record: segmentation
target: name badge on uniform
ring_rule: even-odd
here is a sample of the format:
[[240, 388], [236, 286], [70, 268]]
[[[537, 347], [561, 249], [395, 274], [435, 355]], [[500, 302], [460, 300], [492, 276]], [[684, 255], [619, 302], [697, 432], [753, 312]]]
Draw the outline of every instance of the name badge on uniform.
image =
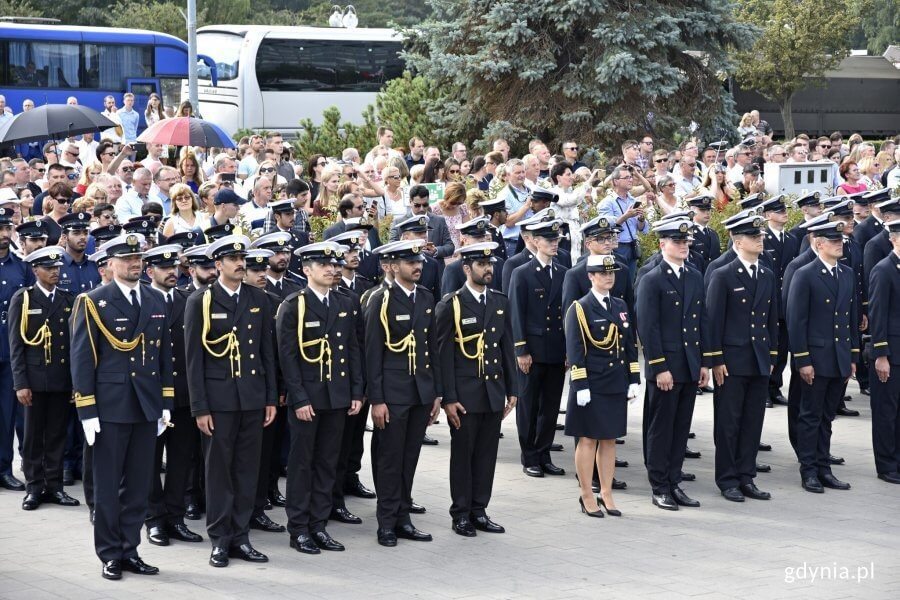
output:
[[401, 314], [395, 316], [395, 320], [398, 321], [409, 321], [410, 319], [410, 315], [408, 314]]
[[320, 321], [311, 321], [309, 322], [305, 322], [305, 327], [309, 328], [316, 327], [320, 326]]
[[226, 319], [227, 317], [227, 313], [213, 313], [210, 315], [212, 320], [213, 319]]
[[38, 308], [34, 309], [29, 309], [27, 312], [28, 315], [33, 315], [40, 314], [42, 313], [42, 309]]
[[745, 291], [745, 288], [743, 287], [739, 287], [741, 288], [736, 288], [732, 291], [736, 292]]
[[128, 322], [131, 320], [128, 318], [116, 318], [115, 321], [118, 322]]
[[477, 322], [477, 318], [473, 317], [469, 318], [463, 319], [462, 318], [461, 323], [463, 325], [473, 324]]
[[607, 319], [596, 319], [592, 322], [596, 323], [607, 322]]

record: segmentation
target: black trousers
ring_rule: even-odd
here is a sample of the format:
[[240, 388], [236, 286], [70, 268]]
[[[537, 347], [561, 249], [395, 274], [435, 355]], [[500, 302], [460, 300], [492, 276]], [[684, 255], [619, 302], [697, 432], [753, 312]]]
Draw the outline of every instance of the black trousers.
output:
[[803, 478], [831, 474], [832, 470], [829, 462], [831, 435], [832, 430], [831, 425], [845, 388], [845, 379], [838, 377], [825, 377], [817, 374], [813, 380], [813, 384], [809, 385], [801, 380], [800, 386], [801, 392], [798, 418], [796, 427], [797, 437], [797, 452], [800, 465], [800, 473]]
[[364, 403], [362, 408], [358, 414], [346, 417], [339, 456], [337, 464], [333, 489], [332, 505], [336, 508], [345, 508], [344, 492], [345, 486], [354, 485], [359, 481], [359, 471], [361, 467], [362, 455], [364, 451], [364, 437], [366, 424], [368, 416], [368, 403]]
[[502, 419], [502, 412], [489, 412], [485, 413], [468, 413], [460, 416], [460, 429], [451, 427], [450, 486], [452, 502], [450, 513], [453, 518], [483, 516], [491, 497], [498, 451], [500, 427]]
[[95, 505], [94, 494], [94, 470], [93, 455], [94, 451], [93, 446], [89, 446], [84, 440], [83, 444], [82, 455], [83, 464], [82, 469], [82, 479], [85, 502], [92, 511]]
[[32, 405], [24, 408], [24, 436], [22, 458], [22, 466], [26, 481], [26, 489], [28, 493], [54, 492], [63, 490], [62, 478], [63, 460], [66, 438], [66, 428], [71, 396], [71, 391], [61, 392], [32, 392]]
[[287, 406], [277, 406], [275, 421], [265, 429], [272, 429], [273, 439], [268, 472], [268, 479], [267, 494], [279, 490], [279, 482], [283, 462], [282, 459], [282, 448], [285, 442], [285, 438], [287, 430]]
[[292, 443], [289, 456], [286, 492], [287, 501], [288, 531], [292, 537], [324, 531], [332, 509], [332, 496], [335, 483], [335, 475], [340, 453], [346, 418], [346, 409], [330, 410], [318, 410], [312, 421], [300, 421], [291, 409], [288, 414]]
[[872, 413], [872, 430], [873, 448], [877, 474], [897, 473], [900, 469], [900, 374], [896, 365], [891, 365], [891, 375], [886, 383], [882, 383], [877, 376], [870, 378], [870, 401]]
[[132, 558], [137, 555], [137, 549], [141, 539], [141, 527], [146, 516], [151, 484], [157, 423], [153, 421], [133, 424], [124, 424], [100, 421], [101, 431], [97, 434], [93, 450], [93, 461], [95, 512], [94, 535], [95, 550], [101, 561]]
[[724, 490], [753, 482], [756, 475], [756, 461], [764, 418], [769, 377], [764, 375], [760, 376], [744, 376], [728, 375], [721, 386], [717, 386], [715, 397], [714, 436], [716, 449], [715, 460], [715, 481], [720, 490]]
[[565, 375], [565, 364], [533, 363], [528, 375], [518, 372], [521, 392], [516, 410], [516, 421], [521, 452], [521, 464], [526, 467], [538, 466], [552, 462], [550, 455], [550, 447], [554, 439]]
[[[146, 521], [147, 527], [159, 527], [184, 523], [185, 503], [185, 495], [192, 465], [196, 455], [199, 451], [199, 432], [189, 407], [182, 407], [173, 409], [170, 420], [175, 427], [169, 428], [157, 438], [156, 451], [148, 513]], [[163, 483], [160, 472], [164, 449], [166, 456], [166, 475]]]
[[373, 437], [373, 456], [378, 456], [375, 462], [377, 471], [375, 482], [377, 497], [376, 515], [380, 529], [392, 530], [399, 526], [411, 523], [409, 513], [412, 500], [411, 490], [422, 444], [430, 416], [431, 403], [427, 405], [388, 405], [390, 422], [385, 424], [384, 430], [376, 428]]
[[252, 516], [256, 517], [264, 514], [265, 507], [268, 501], [268, 494], [270, 487], [270, 480], [271, 468], [277, 434], [274, 428], [279, 418], [276, 410], [276, 419], [267, 427], [263, 428], [261, 443], [259, 467], [255, 493], [254, 506]]
[[205, 461], [207, 531], [213, 546], [227, 548], [249, 543], [249, 523], [252, 516], [257, 485], [260, 452], [263, 432], [264, 409], [247, 411], [211, 412], [214, 427], [213, 436], [201, 435]]
[[83, 465], [91, 461], [84, 458], [84, 449], [87, 445], [84, 438], [83, 429], [74, 404], [68, 404], [67, 410], [67, 435], [64, 453], [64, 469], [73, 471], [73, 475], [83, 474]]
[[797, 424], [799, 413], [802, 380], [793, 359], [790, 360], [790, 378], [787, 398], [788, 398], [787, 414], [788, 424], [788, 435], [790, 443], [796, 454], [797, 452]]
[[783, 385], [783, 372], [787, 365], [789, 350], [789, 345], [786, 322], [779, 319], [778, 328], [778, 352], [773, 371], [769, 377], [768, 392], [770, 398], [774, 398], [780, 391]]
[[671, 493], [672, 489], [680, 484], [685, 451], [696, 397], [697, 383], [675, 383], [670, 391], [661, 391], [652, 380], [647, 385], [649, 391], [647, 406], [648, 413], [645, 446], [645, 460], [647, 465], [648, 477], [654, 494]]

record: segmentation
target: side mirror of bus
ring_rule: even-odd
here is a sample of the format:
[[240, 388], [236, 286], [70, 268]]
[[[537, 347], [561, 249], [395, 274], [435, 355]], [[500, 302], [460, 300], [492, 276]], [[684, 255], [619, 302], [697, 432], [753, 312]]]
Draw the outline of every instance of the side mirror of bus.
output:
[[202, 55], [198, 54], [198, 65], [197, 63], [198, 74], [206, 75], [206, 70], [208, 70], [211, 81], [215, 88], [218, 84], [218, 79], [217, 66], [214, 60], [210, 57], [206, 55]]

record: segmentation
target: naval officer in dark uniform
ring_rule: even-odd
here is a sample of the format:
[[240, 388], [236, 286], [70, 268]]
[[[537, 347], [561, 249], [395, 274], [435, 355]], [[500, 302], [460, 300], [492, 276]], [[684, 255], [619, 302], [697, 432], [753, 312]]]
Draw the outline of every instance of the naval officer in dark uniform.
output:
[[741, 502], [747, 497], [763, 500], [771, 499], [771, 495], [755, 486], [756, 460], [763, 424], [769, 379], [778, 345], [778, 301], [775, 274], [760, 263], [759, 259], [764, 250], [764, 218], [749, 217], [728, 226], [737, 257], [733, 262], [717, 270], [712, 275], [705, 297], [704, 344], [704, 364], [712, 369], [716, 384], [714, 427], [716, 449], [715, 472], [716, 483], [726, 500]]
[[[481, 216], [457, 225], [457, 229], [460, 233], [460, 240], [461, 246], [492, 241], [489, 217]], [[441, 285], [443, 295], [459, 290], [466, 282], [462, 261], [455, 261], [444, 267]], [[492, 254], [493, 261], [490, 288], [501, 292], [504, 262], [502, 258]]]
[[818, 259], [797, 270], [790, 285], [786, 306], [786, 316], [791, 350], [801, 378], [796, 450], [798, 455], [803, 489], [821, 494], [826, 486], [833, 489], [849, 489], [850, 485], [833, 476], [830, 461], [831, 424], [843, 394], [847, 378], [855, 373], [855, 354], [859, 352], [858, 308], [853, 271], [840, 262], [843, 251], [843, 222], [833, 221], [809, 227]]
[[882, 231], [884, 219], [877, 205], [890, 199], [891, 191], [888, 187], [883, 189], [865, 192], [857, 201], [864, 202], [869, 209], [869, 214], [863, 219], [856, 223], [852, 235], [862, 248], [866, 247], [868, 241]]
[[163, 295], [141, 285], [143, 235], [127, 234], [106, 242], [100, 249], [107, 253], [114, 281], [77, 297], [72, 318], [71, 367], [75, 403], [88, 445], [93, 445], [93, 474], [95, 507], [94, 542], [97, 555], [103, 563], [102, 576], [108, 579], [121, 579], [123, 569], [138, 574], [156, 574], [160, 570], [143, 562], [137, 553], [142, 525], [146, 516], [151, 486], [156, 438], [169, 423], [173, 406], [174, 384], [169, 322]]
[[[863, 251], [863, 267], [864, 275], [867, 282], [873, 268], [877, 264], [884, 258], [889, 255], [892, 249], [892, 245], [890, 241], [888, 232], [882, 227], [881, 231], [875, 235], [867, 242]], [[876, 206], [885, 221], [889, 221], [900, 218], [900, 197], [879, 202]]]
[[452, 502], [450, 510], [453, 532], [466, 537], [476, 536], [476, 530], [502, 534], [506, 529], [490, 519], [486, 511], [491, 496], [498, 449], [501, 422], [517, 404], [516, 376], [509, 306], [506, 296], [491, 288], [497, 242], [468, 243], [458, 250], [466, 281], [461, 287], [445, 296], [436, 308], [436, 325], [439, 342], [439, 367], [444, 388], [443, 405], [451, 430], [450, 483]]
[[695, 264], [701, 272], [705, 273], [707, 266], [721, 255], [721, 243], [717, 232], [709, 226], [712, 212], [712, 203], [715, 199], [712, 195], [702, 194], [686, 200], [687, 205], [694, 211], [693, 220], [694, 225], [693, 234], [693, 242], [691, 246], [691, 252], [695, 257]]
[[[591, 290], [591, 283], [588, 275], [586, 258], [591, 255], [605, 256], [613, 254], [613, 250], [617, 247], [617, 243], [619, 229], [614, 222], [606, 217], [598, 216], [582, 225], [581, 231], [586, 251], [574, 266], [566, 272], [563, 285], [563, 307], [569, 307], [575, 301], [584, 297]], [[630, 313], [634, 306], [634, 291], [632, 283], [628, 277], [616, 277], [609, 294], [624, 301]], [[626, 267], [621, 261], [619, 265], [620, 270]]]
[[58, 246], [36, 249], [23, 259], [31, 266], [36, 278], [35, 284], [17, 291], [11, 299], [9, 313], [9, 338], [13, 383], [19, 403], [24, 407], [25, 432], [22, 451], [22, 465], [26, 480], [26, 495], [22, 504], [23, 510], [35, 510], [43, 501], [66, 506], [78, 506], [79, 502], [64, 492], [62, 477], [67, 418], [72, 396], [72, 387], [69, 361], [70, 341], [68, 322], [75, 296], [57, 287], [63, 252]]
[[[294, 199], [286, 199], [275, 202], [269, 203], [268, 207], [272, 210], [273, 222], [271, 228], [266, 231], [266, 234], [279, 233], [287, 233], [290, 237], [289, 245], [295, 249], [308, 244], [309, 242], [309, 232], [298, 232], [294, 227], [295, 216]], [[301, 272], [301, 264], [299, 258], [291, 254], [287, 271], [298, 274]], [[273, 251], [275, 250], [267, 245], [265, 246], [253, 246], [256, 247], [263, 247]]]
[[268, 558], [250, 545], [249, 530], [257, 485], [263, 429], [274, 421], [277, 396], [273, 319], [270, 300], [264, 291], [242, 283], [246, 268], [245, 257], [251, 243], [245, 236], [231, 235], [219, 239], [207, 246], [206, 255], [215, 262], [219, 275], [215, 282], [194, 292], [187, 301], [185, 312], [185, 339], [191, 409], [201, 433], [205, 458], [207, 529], [213, 547], [209, 563], [215, 567], [226, 567], [232, 557], [251, 562], [267, 562]]
[[[434, 298], [440, 297], [441, 282], [444, 268], [444, 261], [435, 259], [427, 254], [423, 254], [424, 260], [421, 278], [417, 285], [423, 286], [431, 292]], [[416, 215], [403, 220], [395, 225], [400, 240], [420, 240], [427, 243], [427, 217], [423, 215]]]
[[335, 271], [343, 257], [342, 246], [328, 241], [308, 245], [294, 251], [302, 260], [304, 276], [309, 280], [307, 288], [286, 298], [278, 310], [277, 329], [279, 353], [290, 412], [288, 416], [291, 433], [291, 450], [288, 463], [287, 508], [291, 547], [302, 553], [319, 554], [320, 550], [343, 551], [344, 546], [332, 538], [325, 528], [332, 509], [332, 498], [336, 472], [347, 415], [356, 415], [362, 407], [364, 382], [360, 365], [362, 361], [357, 333], [358, 309], [348, 295], [331, 291]]
[[704, 307], [703, 277], [698, 270], [685, 264], [689, 251], [689, 240], [692, 223], [686, 220], [670, 220], [656, 227], [655, 231], [660, 238], [661, 262], [644, 276], [637, 290], [638, 331], [646, 361], [645, 374], [649, 390], [645, 410], [645, 460], [652, 489], [652, 504], [666, 510], [678, 510], [678, 506], [697, 507], [699, 502], [688, 497], [681, 487], [683, 462], [698, 384], [702, 388], [708, 383], [708, 370], [702, 364], [702, 338], [701, 323]]

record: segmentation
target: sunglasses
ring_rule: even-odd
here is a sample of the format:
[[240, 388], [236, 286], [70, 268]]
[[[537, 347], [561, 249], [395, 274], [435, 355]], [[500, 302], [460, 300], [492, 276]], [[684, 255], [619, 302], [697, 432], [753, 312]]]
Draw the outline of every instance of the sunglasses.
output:
[[78, 178], [78, 177], [77, 173], [71, 173], [66, 175], [69, 180], [74, 180]]
[[662, 158], [660, 159], [656, 159], [655, 158], [654, 163], [660, 164], [658, 163], [663, 163], [668, 162], [668, 159]]
[[430, 205], [429, 204], [426, 200], [426, 202], [414, 202], [413, 201], [412, 206], [416, 208], [426, 208]]
[[102, 156], [115, 156], [115, 153], [113, 152], [105, 152], [100, 155]]
[[356, 179], [357, 177], [357, 173], [353, 172], [350, 172], [345, 175], [351, 179]]
[[40, 168], [38, 169], [34, 169], [39, 173], [45, 173], [46, 171], [46, 169], [44, 168]]
[[53, 198], [56, 202], [63, 203], [69, 203], [69, 198], [61, 197], [55, 197]]
[[398, 175], [390, 175], [386, 178], [388, 179], [393, 180], [399, 180], [402, 178]]
[[572, 151], [576, 151], [580, 148], [577, 146], [573, 146], [566, 149]]
[[260, 173], [270, 173], [275, 172], [276, 169], [272, 167], [268, 167], [266, 168], [260, 168]]
[[223, 187], [227, 187], [232, 188], [234, 187], [234, 182], [232, 181], [223, 181], [219, 184]]
[[457, 174], [461, 173], [460, 169], [450, 169], [449, 172], [450, 175]]
[[127, 173], [130, 172], [134, 172], [136, 168], [132, 167], [121, 167], [122, 171]]

